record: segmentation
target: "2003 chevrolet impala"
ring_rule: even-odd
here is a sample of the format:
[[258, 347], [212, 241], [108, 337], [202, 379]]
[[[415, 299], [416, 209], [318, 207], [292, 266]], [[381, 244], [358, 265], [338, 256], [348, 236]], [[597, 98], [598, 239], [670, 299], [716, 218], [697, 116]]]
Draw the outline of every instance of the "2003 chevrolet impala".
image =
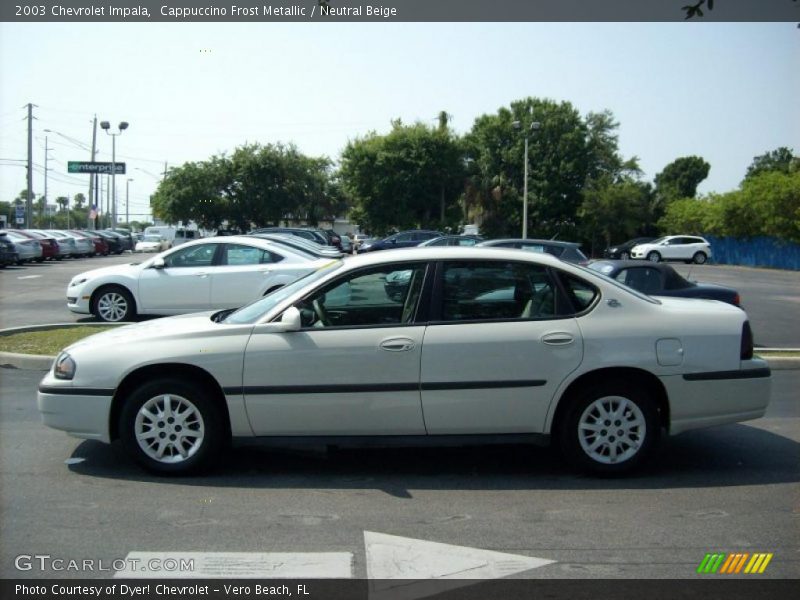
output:
[[[663, 434], [757, 418], [765, 414], [770, 392], [770, 371], [763, 359], [755, 358], [746, 312], [715, 300], [652, 299], [598, 273], [548, 256], [511, 249], [413, 248], [338, 260], [236, 311], [198, 313], [145, 322], [89, 337], [62, 352], [39, 386], [38, 403], [45, 424], [81, 438], [120, 442], [147, 469], [164, 473], [192, 472], [208, 464], [236, 437], [307, 438], [332, 443], [384, 436], [382, 441], [462, 443], [553, 439], [576, 466], [598, 473], [624, 473], [644, 463]], [[402, 294], [386, 295], [386, 278], [408, 282]]]

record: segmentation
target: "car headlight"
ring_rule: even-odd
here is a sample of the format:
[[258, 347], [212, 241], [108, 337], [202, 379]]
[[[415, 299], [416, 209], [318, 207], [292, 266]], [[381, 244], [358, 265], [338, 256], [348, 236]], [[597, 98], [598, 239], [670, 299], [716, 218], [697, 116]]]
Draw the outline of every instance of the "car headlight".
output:
[[53, 370], [54, 371], [54, 375], [57, 379], [68, 380], [72, 380], [74, 376], [76, 368], [75, 361], [66, 352], [62, 352], [56, 359]]
[[89, 280], [88, 279], [88, 278], [83, 277], [85, 278], [76, 279], [72, 280], [69, 286], [70, 287], [74, 287], [82, 284]]

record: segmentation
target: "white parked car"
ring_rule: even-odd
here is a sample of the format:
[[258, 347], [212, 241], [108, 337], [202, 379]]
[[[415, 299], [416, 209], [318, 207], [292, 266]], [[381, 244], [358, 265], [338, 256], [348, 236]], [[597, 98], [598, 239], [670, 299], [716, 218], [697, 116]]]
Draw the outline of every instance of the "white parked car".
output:
[[246, 236], [231, 236], [203, 239], [183, 244], [142, 262], [111, 266], [87, 271], [73, 277], [67, 288], [67, 307], [74, 313], [92, 314], [100, 320], [110, 322], [128, 321], [138, 314], [171, 315], [217, 309], [240, 307], [326, 264], [329, 260], [312, 258], [277, 242]]
[[[449, 247], [400, 250], [333, 261], [242, 309], [171, 317], [128, 326], [86, 338], [63, 351], [39, 386], [38, 405], [45, 424], [78, 437], [110, 442], [119, 438], [135, 460], [149, 470], [170, 473], [194, 471], [219, 456], [231, 437], [306, 437], [341, 441], [352, 436], [385, 436], [414, 443], [422, 437], [477, 442], [482, 440], [541, 441], [553, 437], [573, 463], [592, 472], [621, 473], [643, 464], [656, 446], [663, 429], [672, 435], [691, 429], [758, 418], [764, 414], [770, 397], [770, 371], [765, 361], [755, 357], [746, 312], [715, 300], [652, 299], [596, 272], [544, 255], [515, 250]], [[411, 271], [402, 303], [388, 297], [384, 283], [393, 273]], [[513, 287], [513, 293], [491, 293]]]
[[644, 259], [654, 262], [673, 260], [679, 260], [689, 263], [704, 264], [712, 255], [710, 243], [702, 237], [694, 236], [666, 236], [647, 243], [637, 245], [632, 248], [630, 256], [634, 259]]
[[169, 248], [170, 246], [169, 242], [164, 238], [159, 235], [148, 234], [143, 236], [141, 240], [137, 241], [134, 250], [136, 252], [161, 252]]

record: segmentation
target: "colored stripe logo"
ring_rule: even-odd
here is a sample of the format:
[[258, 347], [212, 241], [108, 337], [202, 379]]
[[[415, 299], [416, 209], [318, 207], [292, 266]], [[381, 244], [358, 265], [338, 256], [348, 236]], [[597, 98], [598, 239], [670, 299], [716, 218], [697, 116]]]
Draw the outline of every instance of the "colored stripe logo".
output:
[[699, 574], [763, 574], [773, 557], [773, 553], [707, 553], [695, 572]]

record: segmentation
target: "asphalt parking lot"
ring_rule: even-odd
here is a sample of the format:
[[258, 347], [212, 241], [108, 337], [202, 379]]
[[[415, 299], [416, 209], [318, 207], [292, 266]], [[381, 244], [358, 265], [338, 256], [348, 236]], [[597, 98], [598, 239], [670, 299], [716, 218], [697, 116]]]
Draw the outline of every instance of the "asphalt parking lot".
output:
[[[707, 552], [773, 553], [765, 578], [800, 577], [800, 403], [800, 371], [774, 371], [772, 402], [765, 417], [751, 422], [686, 433], [666, 441], [652, 469], [628, 479], [594, 479], [572, 473], [549, 449], [525, 446], [401, 449], [270, 448], [257, 443], [236, 445], [217, 471], [200, 477], [161, 478], [148, 475], [131, 463], [118, 446], [78, 440], [40, 425], [34, 394], [43, 372], [0, 368], [0, 577], [112, 577], [117, 569], [73, 572], [49, 567], [18, 571], [19, 555], [44, 555], [69, 560], [92, 559], [108, 566], [124, 558], [161, 555], [192, 556], [218, 574], [281, 577], [287, 568], [298, 577], [326, 574], [339, 577], [395, 576], [413, 578], [472, 569], [484, 577], [555, 578], [692, 578]], [[704, 266], [692, 269], [691, 278], [738, 286], [761, 345], [799, 347], [797, 304], [800, 294], [800, 273]], [[67, 281], [81, 270], [131, 261], [131, 255], [0, 270], [0, 313], [3, 327], [41, 323], [92, 320], [67, 311], [64, 298]], [[511, 555], [500, 559], [486, 551]]]

